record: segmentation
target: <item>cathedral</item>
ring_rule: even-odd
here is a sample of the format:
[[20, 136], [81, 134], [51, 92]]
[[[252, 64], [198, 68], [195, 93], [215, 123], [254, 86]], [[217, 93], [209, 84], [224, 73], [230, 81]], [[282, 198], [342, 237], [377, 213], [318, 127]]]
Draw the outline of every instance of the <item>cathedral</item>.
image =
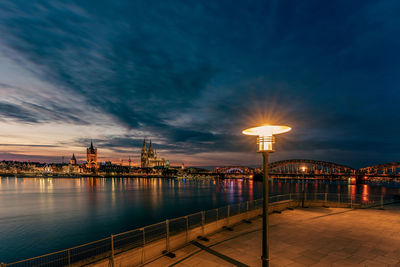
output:
[[163, 159], [165, 158], [158, 158], [157, 155], [156, 151], [152, 148], [152, 143], [150, 139], [149, 147], [147, 150], [146, 142], [144, 139], [141, 154], [141, 167], [144, 168], [161, 167], [165, 167], [169, 164]]
[[94, 148], [92, 141], [89, 148], [87, 148], [87, 160], [86, 165], [87, 169], [96, 169], [98, 168], [97, 159], [97, 148]]

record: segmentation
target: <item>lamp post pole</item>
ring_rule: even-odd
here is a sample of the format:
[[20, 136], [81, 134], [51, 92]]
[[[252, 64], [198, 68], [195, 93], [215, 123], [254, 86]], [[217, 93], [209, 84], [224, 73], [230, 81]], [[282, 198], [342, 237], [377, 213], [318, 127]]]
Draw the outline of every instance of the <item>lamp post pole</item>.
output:
[[304, 205], [304, 204], [306, 196], [305, 187], [305, 173], [307, 169], [306, 167], [302, 167], [301, 169], [302, 173], [302, 179], [303, 177], [302, 182], [302, 208], [306, 207]]
[[305, 194], [305, 180], [304, 173], [303, 171], [302, 178], [303, 178], [302, 181], [302, 208], [304, 208]]
[[269, 265], [269, 238], [268, 230], [269, 226], [268, 215], [269, 195], [268, 172], [268, 164], [269, 152], [265, 151], [263, 153], [262, 151], [263, 157], [263, 199], [264, 197], [263, 206], [263, 222], [262, 245], [262, 266], [264, 267], [268, 267]]
[[291, 129], [290, 127], [282, 125], [272, 125], [267, 124], [257, 127], [249, 128], [242, 131], [243, 134], [248, 135], [258, 136], [257, 140], [258, 148], [258, 152], [262, 153], [263, 157], [263, 220], [262, 243], [262, 254], [261, 258], [263, 267], [269, 267], [269, 238], [268, 228], [269, 224], [268, 219], [269, 192], [268, 175], [268, 163], [269, 153], [274, 151], [273, 146], [275, 142], [274, 135], [284, 133], [290, 131]]

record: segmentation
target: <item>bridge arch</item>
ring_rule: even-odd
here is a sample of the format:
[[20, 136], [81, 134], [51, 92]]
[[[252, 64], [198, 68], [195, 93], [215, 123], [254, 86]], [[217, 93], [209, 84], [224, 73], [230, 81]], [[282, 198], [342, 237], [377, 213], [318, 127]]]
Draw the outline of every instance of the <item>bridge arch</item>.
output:
[[237, 173], [244, 174], [248, 174], [253, 172], [253, 169], [248, 167], [242, 166], [225, 166], [223, 167], [218, 167], [214, 170], [218, 173], [223, 173], [230, 174], [234, 173], [239, 174]]
[[315, 160], [305, 159], [291, 159], [287, 160], [278, 161], [270, 163], [269, 168], [271, 173], [292, 174], [300, 174], [304, 173], [309, 174], [338, 174], [336, 175], [350, 174], [354, 173], [356, 170], [348, 166], [331, 162]]

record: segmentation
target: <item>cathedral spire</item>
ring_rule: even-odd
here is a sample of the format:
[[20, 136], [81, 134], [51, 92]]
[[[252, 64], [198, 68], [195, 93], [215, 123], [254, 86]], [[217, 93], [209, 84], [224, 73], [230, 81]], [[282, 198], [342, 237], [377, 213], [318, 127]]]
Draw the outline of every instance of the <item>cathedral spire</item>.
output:
[[152, 141], [150, 138], [150, 142], [148, 151], [149, 157], [153, 158], [155, 155], [154, 151], [152, 147]]
[[146, 141], [147, 140], [143, 139], [143, 144], [142, 149], [146, 148]]
[[141, 166], [142, 168], [147, 167], [148, 157], [148, 153], [146, 145], [146, 141], [144, 138], [143, 143], [143, 145], [141, 153]]
[[147, 154], [148, 150], [147, 152], [146, 140], [144, 138], [143, 142], [142, 151], [142, 155]]

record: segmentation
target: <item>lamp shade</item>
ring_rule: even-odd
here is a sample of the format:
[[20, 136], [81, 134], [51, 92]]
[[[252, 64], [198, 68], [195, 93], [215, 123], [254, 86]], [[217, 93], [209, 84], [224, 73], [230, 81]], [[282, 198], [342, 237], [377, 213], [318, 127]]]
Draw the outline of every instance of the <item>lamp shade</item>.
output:
[[273, 151], [273, 145], [275, 141], [274, 136], [275, 135], [288, 132], [291, 130], [291, 127], [283, 125], [261, 125], [263, 126], [254, 127], [246, 129], [242, 131], [243, 134], [248, 135], [258, 136], [257, 140], [258, 144], [258, 152]]

